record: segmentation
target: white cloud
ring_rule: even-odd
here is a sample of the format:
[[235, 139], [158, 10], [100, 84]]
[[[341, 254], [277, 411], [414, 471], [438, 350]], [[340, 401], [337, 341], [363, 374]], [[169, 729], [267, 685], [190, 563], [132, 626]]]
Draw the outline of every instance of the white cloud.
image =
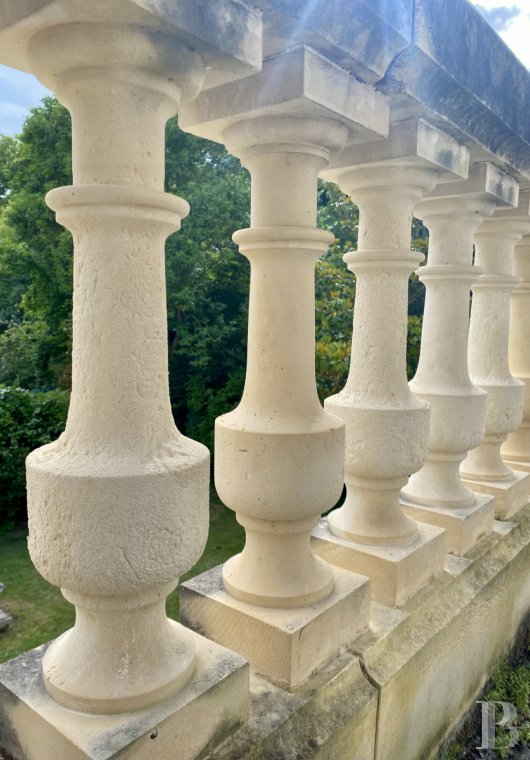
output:
[[[530, 0], [508, 0], [508, 2], [499, 2], [499, 0], [473, 0], [476, 6], [481, 6], [487, 13], [488, 21], [499, 24], [499, 35], [526, 67], [530, 69]], [[512, 14], [513, 9], [518, 11], [516, 15]]]
[[32, 75], [4, 66], [0, 66], [0, 133], [9, 134], [15, 134], [20, 130], [30, 108], [36, 106], [45, 95], [50, 93]]
[[491, 8], [487, 8], [479, 2], [476, 7], [494, 29], [499, 33], [506, 29], [511, 22], [520, 15], [521, 11], [517, 6], [513, 5], [511, 7], [505, 6], [500, 6]]
[[501, 34], [502, 38], [526, 67], [530, 69], [530, 12], [527, 14], [522, 14], [511, 22]]

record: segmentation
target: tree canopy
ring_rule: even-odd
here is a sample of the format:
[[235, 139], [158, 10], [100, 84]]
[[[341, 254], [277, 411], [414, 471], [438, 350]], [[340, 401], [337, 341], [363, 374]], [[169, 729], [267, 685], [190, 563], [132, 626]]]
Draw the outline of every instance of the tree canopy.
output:
[[[235, 230], [249, 225], [249, 174], [222, 146], [184, 133], [173, 119], [167, 125], [166, 156], [166, 190], [188, 199], [192, 211], [182, 224], [182, 230], [168, 239], [166, 250], [170, 391], [176, 422], [183, 432], [211, 446], [214, 418], [234, 407], [242, 394], [245, 371], [249, 278], [249, 264], [230, 239]], [[51, 96], [31, 112], [18, 138], [0, 136], [0, 384], [28, 389], [69, 389], [70, 379], [72, 280], [72, 243], [70, 234], [55, 222], [53, 213], [46, 206], [44, 196], [52, 188], [71, 183], [71, 130], [68, 112]], [[331, 183], [320, 182], [318, 190], [318, 225], [333, 231], [336, 242], [316, 266], [316, 364], [318, 385], [322, 398], [342, 388], [348, 369], [356, 281], [341, 259], [344, 253], [357, 245], [358, 209]], [[419, 321], [412, 323], [411, 349], [419, 342]], [[426, 232], [417, 226], [418, 241]]]

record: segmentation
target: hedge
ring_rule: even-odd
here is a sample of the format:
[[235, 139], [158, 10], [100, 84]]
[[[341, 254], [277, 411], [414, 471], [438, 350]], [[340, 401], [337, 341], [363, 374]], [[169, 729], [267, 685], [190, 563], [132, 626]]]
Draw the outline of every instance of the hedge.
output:
[[10, 387], [0, 387], [0, 530], [10, 529], [27, 519], [25, 481], [25, 458], [30, 451], [57, 438], [64, 429], [69, 401], [69, 393], [61, 390], [33, 391]]

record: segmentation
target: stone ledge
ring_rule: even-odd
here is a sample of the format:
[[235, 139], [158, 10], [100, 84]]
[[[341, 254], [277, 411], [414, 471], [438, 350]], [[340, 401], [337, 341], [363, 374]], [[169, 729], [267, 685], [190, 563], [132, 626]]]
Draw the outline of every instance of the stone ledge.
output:
[[397, 54], [410, 43], [412, 31], [413, 0], [385, 0], [376, 4], [369, 0], [349, 0], [346, 7], [343, 0], [320, 0], [309, 5], [303, 0], [253, 0], [253, 4], [264, 12], [264, 52], [266, 57], [277, 54], [300, 41], [313, 46], [325, 55], [330, 55], [338, 64], [371, 82], [382, 76]]
[[262, 63], [262, 15], [250, 4], [236, 0], [216, 0], [215, 4], [202, 0], [184, 0], [177, 3], [164, 0], [106, 0], [83, 8], [83, 3], [62, 3], [58, 0], [3, 0], [0, 6], [1, 63], [26, 71], [31, 72], [27, 48], [28, 40], [40, 29], [67, 22], [108, 22], [110, 17], [114, 23], [142, 26], [146, 29], [178, 35], [186, 43], [201, 53], [208, 67], [205, 86], [215, 86], [225, 81], [259, 71]]
[[208, 760], [235, 760], [246, 756], [255, 760], [294, 760], [301, 757], [313, 760], [422, 760], [437, 748], [475, 701], [498, 657], [510, 648], [530, 607], [530, 585], [527, 580], [530, 557], [530, 505], [522, 509], [512, 523], [496, 522], [494, 532], [482, 540], [463, 558], [448, 556], [446, 570], [399, 609], [372, 602], [371, 629], [352, 643], [350, 649], [309, 679], [302, 687], [289, 691], [280, 689], [257, 677], [251, 679], [251, 712], [250, 721], [208, 756]]
[[[464, 558], [448, 555], [445, 571], [399, 609], [372, 602], [370, 630], [355, 639], [338, 657], [315, 673], [302, 686], [286, 691], [258, 676], [251, 676], [251, 706], [249, 720], [211, 751], [196, 756], [216, 760], [297, 760], [392, 760], [397, 757], [409, 760], [423, 760], [448, 736], [474, 702], [499, 656], [510, 648], [530, 608], [528, 569], [530, 562], [530, 504], [516, 515], [511, 523], [496, 521], [493, 533], [481, 540]], [[175, 742], [169, 753], [137, 755], [144, 760], [174, 760]], [[44, 756], [40, 753], [37, 760], [77, 759], [76, 754]], [[33, 728], [41, 744], [43, 737], [37, 714]], [[1, 705], [9, 709], [3, 690]], [[0, 745], [6, 740], [0, 729]]]
[[373, 760], [375, 748], [378, 691], [368, 682], [363, 674], [360, 659], [350, 652], [344, 652], [331, 663], [324, 667], [302, 686], [291, 691], [284, 690], [256, 675], [251, 675], [251, 707], [249, 722], [208, 756], [208, 760], [241, 760], [245, 758], [268, 760], [293, 760], [310, 758], [316, 760]]

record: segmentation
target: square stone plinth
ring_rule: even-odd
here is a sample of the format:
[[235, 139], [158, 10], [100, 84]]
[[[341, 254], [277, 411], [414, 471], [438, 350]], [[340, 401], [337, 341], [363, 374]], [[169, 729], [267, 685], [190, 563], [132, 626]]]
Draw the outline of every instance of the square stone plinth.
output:
[[404, 510], [407, 514], [416, 520], [443, 528], [447, 531], [446, 542], [446, 550], [460, 556], [466, 554], [480, 539], [493, 531], [495, 515], [495, 497], [476, 493], [475, 503], [469, 507], [461, 508], [436, 507], [413, 504], [402, 499], [401, 503]]
[[514, 477], [507, 481], [473, 481], [462, 478], [463, 483], [476, 492], [489, 495], [494, 496], [496, 505], [495, 512], [496, 516], [501, 519], [509, 518], [515, 514], [524, 506], [528, 503], [530, 494], [530, 473], [514, 471]]
[[42, 659], [46, 644], [0, 666], [0, 745], [18, 760], [107, 760], [118, 757], [122, 760], [175, 760], [192, 760], [213, 748], [246, 720], [248, 713], [249, 667], [243, 658], [196, 634], [197, 665], [192, 679], [187, 686], [174, 696], [145, 709], [120, 715], [95, 715], [73, 711], [58, 705], [46, 692], [42, 678]]
[[256, 672], [283, 686], [294, 687], [305, 681], [312, 672], [337, 655], [342, 648], [352, 642], [369, 625], [370, 581], [365, 577], [334, 568], [334, 590], [328, 597], [310, 606], [283, 609], [262, 607], [246, 603], [233, 597], [225, 590], [222, 579], [222, 566], [220, 565], [183, 584], [180, 589], [180, 607], [182, 621], [189, 627], [238, 652], [247, 659]]
[[312, 548], [317, 555], [334, 565], [350, 571], [367, 575], [371, 579], [373, 599], [384, 604], [394, 606], [401, 604], [434, 577], [443, 571], [445, 560], [445, 531], [430, 525], [419, 525], [418, 535], [414, 542], [406, 546], [373, 546], [353, 542], [335, 535], [328, 528], [327, 520], [323, 519], [312, 533]]

